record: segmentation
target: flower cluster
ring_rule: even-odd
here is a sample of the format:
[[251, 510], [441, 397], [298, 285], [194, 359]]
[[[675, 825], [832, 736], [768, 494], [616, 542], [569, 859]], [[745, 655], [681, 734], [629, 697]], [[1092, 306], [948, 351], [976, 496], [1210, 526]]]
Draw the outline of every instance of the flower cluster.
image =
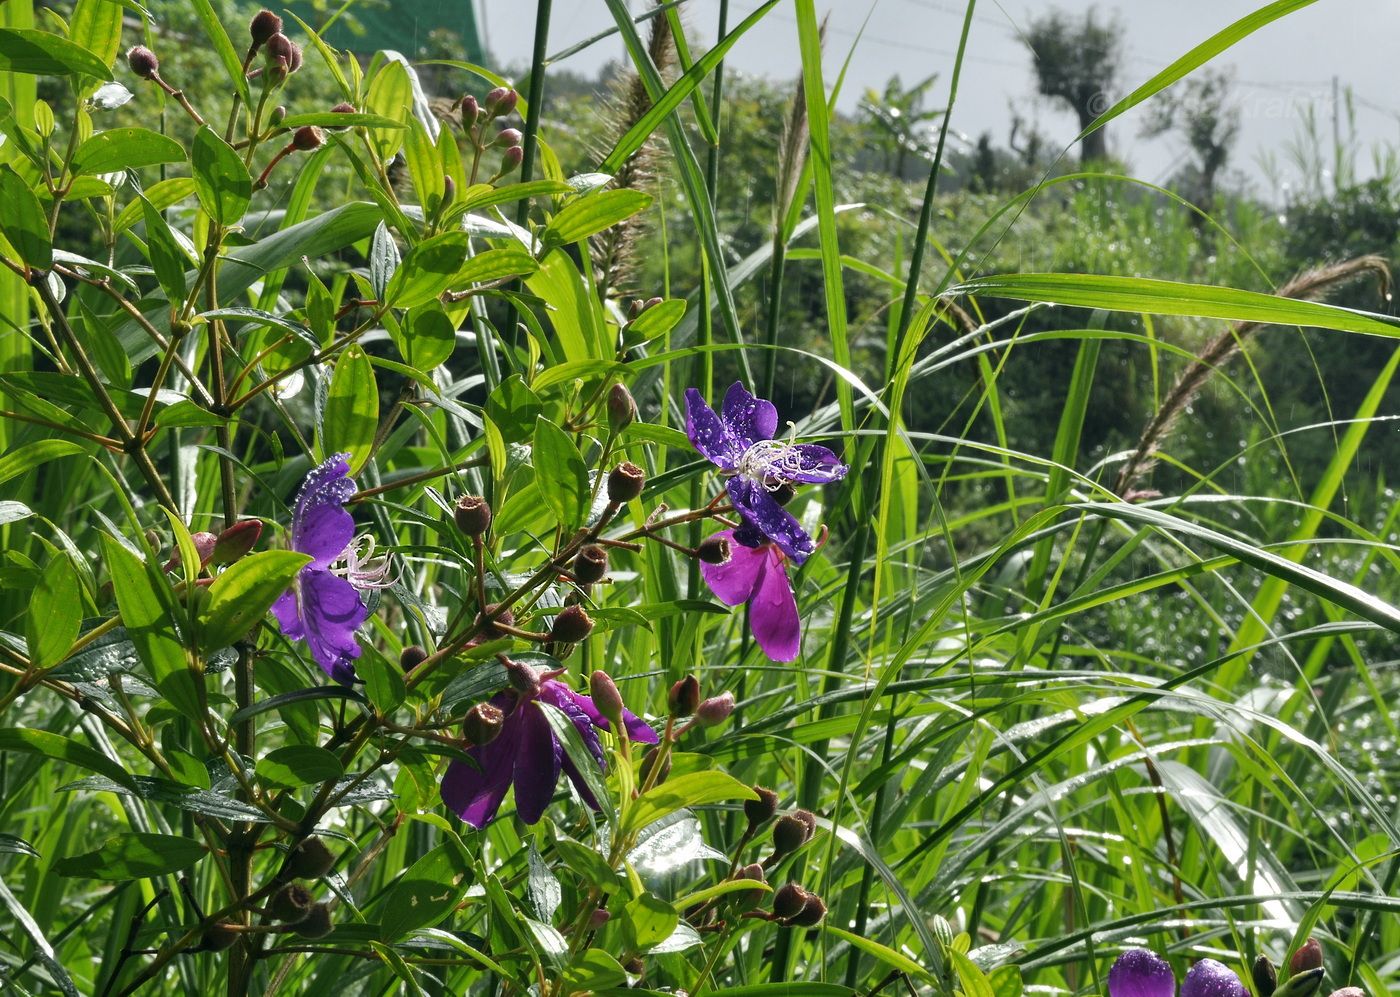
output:
[[[1287, 964], [1288, 978], [1280, 985], [1277, 970], [1267, 956], [1262, 955], [1254, 962], [1251, 975], [1257, 997], [1310, 997], [1319, 991], [1325, 974], [1322, 949], [1316, 940], [1310, 938], [1293, 953]], [[1108, 975], [1109, 997], [1177, 997], [1176, 977], [1169, 963], [1158, 955], [1146, 949], [1132, 948], [1118, 956]], [[1235, 972], [1215, 959], [1205, 958], [1195, 962], [1184, 977], [1180, 989], [1180, 997], [1249, 997], [1249, 991]], [[1331, 997], [1365, 997], [1364, 991], [1354, 987], [1345, 987], [1332, 992]]]

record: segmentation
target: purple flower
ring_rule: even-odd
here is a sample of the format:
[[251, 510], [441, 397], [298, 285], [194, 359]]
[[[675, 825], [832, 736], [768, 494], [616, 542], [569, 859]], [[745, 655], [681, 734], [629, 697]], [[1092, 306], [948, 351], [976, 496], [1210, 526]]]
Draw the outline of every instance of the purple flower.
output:
[[[554, 678], [543, 678], [537, 695], [524, 695], [509, 690], [494, 697], [490, 703], [507, 714], [499, 734], [487, 744], [467, 749], [473, 763], [452, 761], [440, 786], [443, 802], [469, 824], [480, 830], [492, 821], [508, 789], [514, 784], [517, 815], [528, 825], [538, 821], [554, 795], [560, 773], [564, 771], [584, 801], [595, 809], [600, 806], [555, 734], [540, 703], [556, 707], [570, 719], [601, 769], [606, 761], [596, 730], [612, 729], [589, 697], [578, 693]], [[624, 708], [622, 717], [631, 741], [653, 744], [659, 740], [655, 732], [643, 721]]]
[[730, 559], [722, 564], [701, 563], [700, 568], [706, 583], [720, 600], [730, 606], [748, 604], [750, 624], [755, 638], [768, 657], [779, 662], [792, 661], [797, 657], [800, 645], [800, 628], [796, 602], [785, 568], [786, 555], [775, 543], [745, 544], [739, 535], [744, 531], [742, 526], [738, 531], [723, 531], [715, 537], [730, 540]]
[[[387, 570], [387, 562], [366, 564], [360, 554], [362, 544], [354, 539], [354, 521], [343, 505], [357, 489], [349, 474], [348, 454], [335, 454], [309, 473], [294, 502], [291, 535], [292, 550], [311, 555], [313, 559], [301, 569], [292, 587], [273, 604], [272, 611], [286, 637], [304, 640], [318, 665], [335, 681], [348, 685], [355, 677], [353, 661], [362, 653], [354, 632], [370, 615], [360, 596], [358, 588], [378, 586]], [[349, 565], [337, 565], [348, 556]]]
[[[815, 549], [815, 543], [798, 522], [771, 493], [789, 484], [834, 482], [844, 477], [848, 469], [829, 448], [817, 445], [795, 445], [773, 438], [777, 428], [777, 412], [772, 403], [755, 397], [737, 380], [727, 391], [720, 414], [714, 412], [695, 388], [687, 389], [686, 434], [699, 452], [729, 476], [726, 486], [732, 504], [752, 529], [780, 547], [787, 556], [800, 565]], [[740, 535], [740, 544], [756, 546]]]
[[1213, 959], [1202, 959], [1194, 964], [1187, 973], [1181, 988], [1181, 997], [1249, 997], [1248, 992], [1235, 973], [1223, 964]]
[[1138, 947], [1123, 952], [1114, 963], [1108, 975], [1109, 997], [1174, 997], [1176, 987], [1175, 978], [1170, 965], [1155, 953]]

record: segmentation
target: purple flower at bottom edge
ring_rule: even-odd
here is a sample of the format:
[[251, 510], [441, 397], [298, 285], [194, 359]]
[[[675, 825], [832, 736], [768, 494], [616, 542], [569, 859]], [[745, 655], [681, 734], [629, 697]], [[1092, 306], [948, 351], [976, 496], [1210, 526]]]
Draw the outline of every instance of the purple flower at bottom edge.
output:
[[1158, 955], [1145, 949], [1133, 948], [1125, 951], [1116, 959], [1108, 975], [1108, 988], [1110, 997], [1174, 997], [1176, 986], [1174, 974], [1169, 964]]
[[722, 564], [700, 563], [702, 576], [709, 587], [720, 600], [729, 606], [748, 605], [750, 626], [758, 644], [771, 660], [788, 663], [797, 657], [800, 647], [800, 625], [794, 593], [787, 575], [783, 550], [774, 543], [747, 544], [749, 529], [721, 531], [715, 536], [730, 540], [730, 559]]
[[[449, 764], [440, 789], [443, 802], [467, 823], [480, 830], [493, 820], [508, 789], [514, 786], [517, 815], [528, 825], [537, 822], [553, 797], [561, 771], [566, 774], [583, 800], [596, 810], [600, 806], [553, 731], [541, 702], [559, 709], [570, 719], [601, 769], [606, 761], [596, 730], [610, 731], [610, 725], [593, 704], [592, 699], [553, 679], [543, 679], [536, 697], [523, 697], [510, 691], [494, 697], [490, 703], [508, 714], [497, 737], [483, 746], [474, 746], [467, 751], [475, 765], [458, 760]], [[623, 718], [630, 740], [654, 745], [659, 740], [655, 732], [641, 719], [624, 709]]]
[[1197, 961], [1188, 971], [1181, 987], [1181, 997], [1250, 997], [1248, 992], [1236, 974], [1226, 966], [1218, 961], [1208, 958]]
[[308, 474], [294, 502], [291, 532], [291, 549], [312, 556], [312, 560], [301, 569], [292, 587], [273, 604], [272, 611], [285, 637], [304, 640], [317, 664], [335, 681], [349, 685], [355, 676], [353, 661], [362, 653], [354, 633], [370, 614], [354, 584], [330, 569], [345, 553], [354, 537], [354, 520], [343, 506], [357, 488], [349, 473], [348, 454], [335, 454]]
[[754, 397], [738, 380], [728, 388], [720, 413], [713, 411], [696, 388], [686, 390], [686, 433], [698, 451], [730, 477], [725, 485], [732, 504], [745, 520], [783, 550], [787, 556], [800, 565], [815, 549], [815, 543], [792, 515], [788, 513], [771, 493], [785, 484], [818, 484], [839, 481], [849, 470], [829, 448], [812, 444], [791, 444], [773, 438], [777, 428], [777, 411], [771, 402]]

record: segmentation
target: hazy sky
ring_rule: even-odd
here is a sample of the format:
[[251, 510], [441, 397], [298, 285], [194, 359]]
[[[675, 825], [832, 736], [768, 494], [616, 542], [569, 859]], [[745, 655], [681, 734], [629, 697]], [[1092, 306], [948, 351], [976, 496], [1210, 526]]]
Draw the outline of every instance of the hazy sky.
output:
[[[1353, 93], [1359, 166], [1368, 173], [1373, 143], [1400, 139], [1400, 0], [1320, 0], [1268, 26], [1224, 54], [1218, 64], [1234, 67], [1242, 116], [1242, 133], [1231, 167], [1249, 175], [1261, 195], [1274, 193], [1260, 154], [1271, 149], [1290, 175], [1284, 146], [1299, 133], [1305, 108], [1311, 107], [1330, 148], [1334, 76]], [[944, 101], [964, 9], [959, 0], [818, 0], [819, 13], [832, 12], [826, 62], [828, 82], [855, 44], [841, 105], [850, 110], [866, 88], [880, 89], [895, 72], [908, 84], [940, 72], [934, 106]], [[1030, 17], [1055, 5], [1075, 12], [1096, 5], [1087, 0], [979, 0], [952, 127], [971, 137], [990, 130], [997, 144], [1006, 144], [1013, 101], [1023, 116], [1033, 118], [1057, 146], [1070, 142], [1077, 130], [1074, 117], [1033, 98], [1034, 82], [1028, 56], [1016, 34]], [[1218, 30], [1263, 5], [1263, 0], [1098, 0], [1101, 12], [1118, 11], [1126, 28], [1126, 57], [1122, 83], [1125, 93]], [[732, 48], [728, 64], [744, 72], [776, 78], [793, 78], [798, 69], [796, 30], [790, 4], [781, 4]], [[527, 0], [477, 0], [489, 48], [505, 68], [528, 63], [536, 6]], [[1143, 119], [1139, 108], [1115, 122], [1109, 131], [1110, 147], [1147, 180], [1165, 180], [1181, 161], [1185, 145], [1174, 137], [1146, 141], [1138, 136]], [[603, 0], [555, 0], [549, 50], [555, 53], [611, 24]], [[687, 0], [685, 17], [695, 46], [712, 44], [720, 0]], [[615, 35], [574, 56], [565, 65], [589, 73], [610, 60], [626, 57]], [[759, 5], [753, 0], [730, 0], [731, 27]]]

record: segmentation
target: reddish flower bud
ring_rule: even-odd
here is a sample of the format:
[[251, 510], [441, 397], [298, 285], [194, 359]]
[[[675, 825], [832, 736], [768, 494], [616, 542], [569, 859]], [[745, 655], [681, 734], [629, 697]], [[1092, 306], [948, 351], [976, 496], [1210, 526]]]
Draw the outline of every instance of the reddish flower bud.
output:
[[697, 555], [702, 562], [714, 565], [722, 565], [728, 563], [732, 555], [731, 541], [728, 537], [714, 535], [701, 542], [697, 549]]
[[250, 20], [249, 31], [254, 47], [263, 45], [272, 37], [280, 32], [282, 27], [282, 19], [270, 10], [262, 9]]
[[302, 151], [312, 151], [324, 145], [324, 134], [318, 126], [307, 125], [299, 128], [294, 132], [291, 144], [293, 148]]
[[590, 693], [594, 705], [598, 710], [612, 725], [614, 732], [622, 728], [623, 702], [614, 682], [606, 673], [600, 670], [595, 670], [590, 677]]
[[773, 913], [779, 917], [785, 919], [795, 916], [800, 912], [811, 894], [798, 884], [789, 882], [777, 890], [773, 895], [772, 906]]
[[621, 505], [640, 497], [646, 482], [646, 475], [642, 468], [628, 460], [611, 470], [607, 479], [607, 495], [610, 502]]
[[617, 383], [610, 389], [606, 403], [609, 427], [614, 434], [620, 432], [636, 421], [638, 413], [634, 398], [623, 384]]
[[316, 939], [324, 937], [330, 933], [333, 927], [329, 908], [325, 903], [318, 903], [310, 907], [304, 919], [297, 923], [293, 930], [299, 936], [310, 939]]
[[[752, 889], [754, 890], [738, 890], [727, 895], [727, 904], [733, 909], [740, 912], [744, 912], [754, 909], [762, 900], [764, 896], [764, 890]], [[766, 878], [762, 866], [757, 863], [752, 863], [737, 870], [733, 878], [737, 880], [750, 880], [760, 883], [766, 883]]]
[[1323, 953], [1320, 943], [1314, 937], [1309, 937], [1304, 944], [1295, 951], [1289, 961], [1289, 968], [1290, 974], [1298, 974], [1322, 966], [1323, 962]]
[[803, 824], [806, 830], [806, 835], [805, 840], [810, 840], [814, 834], [816, 829], [816, 818], [814, 814], [805, 809], [799, 809], [792, 811], [791, 815]]
[[328, 874], [335, 863], [335, 856], [326, 845], [317, 838], [310, 837], [302, 840], [290, 851], [286, 863], [287, 874], [296, 879], [319, 879]]
[[411, 645], [404, 648], [399, 657], [399, 665], [405, 672], [409, 672], [423, 662], [428, 656], [427, 650], [417, 645]]
[[291, 53], [287, 61], [287, 69], [289, 73], [295, 73], [302, 67], [304, 58], [301, 46], [293, 42], [291, 49]]
[[563, 643], [577, 643], [587, 639], [595, 624], [583, 608], [577, 605], [571, 605], [563, 608], [555, 618], [550, 634], [552, 640]]
[[511, 688], [524, 695], [532, 697], [539, 694], [541, 681], [535, 669], [528, 665], [512, 660], [507, 663], [506, 668], [509, 683]]
[[488, 92], [485, 99], [485, 106], [487, 114], [491, 116], [507, 116], [515, 110], [518, 100], [518, 94], [511, 88], [497, 87]]
[[277, 64], [284, 68], [289, 68], [294, 46], [290, 39], [284, 34], [279, 31], [269, 36], [264, 43], [266, 47], [266, 54], [270, 64]]
[[518, 129], [510, 128], [500, 130], [494, 142], [495, 145], [504, 148], [513, 148], [521, 145], [523, 141], [523, 135]]
[[159, 64], [156, 55], [148, 47], [137, 45], [128, 50], [126, 57], [129, 67], [135, 75], [141, 78], [150, 80], [155, 79], [158, 74]]
[[642, 311], [646, 311], [662, 303], [665, 300], [660, 296], [653, 296], [645, 301], [642, 307]]
[[269, 906], [269, 912], [274, 919], [289, 924], [299, 923], [305, 919], [314, 904], [314, 898], [307, 888], [296, 882], [285, 886], [274, 896]]
[[347, 101], [343, 101], [336, 104], [330, 109], [332, 113], [343, 114], [350, 114], [357, 113], [357, 109], [353, 103]]
[[449, 205], [455, 201], [456, 193], [456, 187], [455, 180], [450, 176], [444, 176], [443, 185], [443, 194], [442, 203]]
[[501, 166], [498, 172], [502, 176], [508, 175], [521, 166], [523, 159], [523, 148], [519, 146], [514, 146], [506, 149], [502, 157]]
[[689, 675], [673, 684], [668, 694], [668, 708], [671, 716], [679, 719], [688, 717], [694, 714], [699, 705], [700, 699], [700, 689], [698, 681], [695, 676]]
[[226, 565], [235, 562], [251, 551], [260, 538], [264, 523], [253, 518], [236, 522], [221, 532], [217, 537], [210, 554], [210, 562], [217, 565]]
[[455, 524], [466, 536], [479, 537], [487, 533], [492, 521], [492, 508], [483, 497], [467, 495], [460, 498], [456, 504], [453, 515]]
[[806, 821], [799, 817], [805, 810], [783, 815], [774, 826], [772, 836], [774, 858], [781, 858], [795, 851], [807, 842], [811, 836], [811, 831]]
[[469, 94], [463, 97], [460, 102], [460, 114], [464, 129], [469, 130], [475, 126], [480, 114], [480, 108], [476, 99], [473, 95]]
[[820, 897], [809, 892], [806, 901], [798, 913], [787, 920], [789, 926], [806, 928], [816, 926], [823, 920], [827, 912], [826, 906]]
[[589, 929], [594, 931], [598, 930], [611, 920], [609, 911], [600, 908], [593, 910], [589, 917]]
[[572, 568], [573, 574], [579, 583], [585, 585], [590, 585], [599, 581], [607, 574], [609, 563], [607, 552], [603, 547], [594, 544], [583, 547], [574, 560]]
[[726, 692], [718, 696], [705, 699], [698, 705], [695, 715], [697, 720], [701, 726], [708, 727], [716, 726], [723, 723], [732, 713], [736, 705], [734, 695], [730, 692]]
[[489, 604], [478, 619], [482, 626], [482, 638], [489, 640], [499, 638], [506, 635], [504, 631], [494, 625], [498, 622], [507, 626], [513, 626], [515, 621], [513, 613], [508, 609], [496, 614], [497, 604]]
[[505, 718], [504, 712], [499, 708], [489, 703], [478, 703], [471, 708], [464, 717], [463, 726], [464, 737], [472, 745], [480, 747], [490, 743], [500, 734]]
[[774, 791], [760, 786], [753, 786], [753, 792], [759, 797], [754, 800], [746, 800], [743, 805], [745, 815], [748, 819], [750, 833], [772, 818], [776, 811], [778, 802], [778, 796]]

